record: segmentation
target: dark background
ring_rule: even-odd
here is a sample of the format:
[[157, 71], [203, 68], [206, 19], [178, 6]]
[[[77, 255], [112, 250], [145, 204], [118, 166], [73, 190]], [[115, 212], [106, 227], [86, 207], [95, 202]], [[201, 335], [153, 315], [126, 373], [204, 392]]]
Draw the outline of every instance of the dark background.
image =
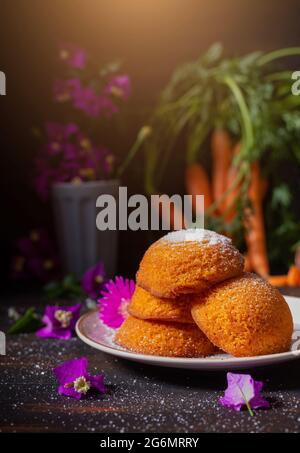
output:
[[[115, 151], [122, 156], [129, 149], [140, 126], [144, 124], [162, 89], [177, 65], [197, 57], [215, 41], [222, 41], [228, 54], [238, 54], [258, 49], [264, 50], [299, 45], [299, 22], [300, 2], [275, 0], [252, 1], [224, 0], [0, 0], [0, 69], [7, 74], [7, 96], [0, 96], [1, 201], [1, 281], [7, 281], [9, 260], [13, 240], [33, 227], [51, 225], [51, 205], [40, 203], [32, 188], [32, 159], [38, 146], [31, 132], [33, 126], [41, 126], [45, 120], [56, 120], [56, 111], [51, 99], [52, 80], [58, 75], [57, 49], [60, 42], [73, 42], [85, 48], [104, 63], [119, 56], [124, 62], [123, 70], [131, 76], [133, 85], [133, 95], [128, 107], [128, 115], [126, 119], [126, 136], [119, 139], [108, 128], [102, 142], [113, 140]], [[132, 276], [149, 238], [145, 234], [125, 232], [121, 234], [119, 273]], [[131, 192], [143, 191], [143, 156], [139, 155], [124, 177], [123, 184], [128, 185]], [[173, 166], [167, 176], [171, 187], [177, 188], [183, 182]]]

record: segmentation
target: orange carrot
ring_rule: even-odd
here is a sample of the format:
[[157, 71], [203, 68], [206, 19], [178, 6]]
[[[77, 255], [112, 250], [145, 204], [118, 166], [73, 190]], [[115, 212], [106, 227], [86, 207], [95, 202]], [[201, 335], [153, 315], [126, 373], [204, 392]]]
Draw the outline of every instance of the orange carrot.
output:
[[212, 160], [212, 191], [214, 202], [218, 202], [218, 209], [222, 214], [224, 211], [225, 204], [222, 197], [227, 188], [227, 176], [231, 161], [232, 157], [232, 142], [230, 137], [226, 130], [222, 129], [215, 129], [213, 133], [211, 138]]
[[276, 287], [281, 287], [288, 286], [287, 275], [275, 275], [273, 276], [269, 276], [268, 278], [268, 282], [272, 285]]
[[172, 203], [170, 206], [170, 225], [172, 230], [177, 229], [182, 225], [181, 229], [182, 227], [184, 230], [187, 226], [185, 223], [185, 217], [184, 215], [178, 207]]
[[245, 253], [247, 254], [244, 254], [244, 258], [245, 262], [244, 267], [245, 272], [251, 272], [253, 270], [252, 265], [250, 258], [249, 253]]
[[[227, 175], [226, 184], [226, 189], [228, 192], [224, 201], [223, 209], [224, 213], [224, 218], [226, 223], [231, 223], [234, 219], [236, 215], [236, 204], [238, 197], [240, 188], [239, 184], [232, 188], [232, 186], [239, 172], [239, 168], [232, 162], [228, 170]], [[240, 152], [241, 148], [241, 144], [237, 143], [234, 148], [233, 153], [233, 157], [237, 156]]]
[[196, 200], [195, 195], [204, 195], [204, 209], [205, 211], [211, 206], [212, 202], [212, 198], [210, 182], [206, 172], [204, 168], [198, 163], [195, 163], [188, 166], [186, 170], [185, 180], [187, 193], [192, 196], [192, 206], [193, 210], [196, 214], [200, 214], [203, 212], [196, 212]]
[[248, 250], [254, 271], [265, 278], [269, 273], [269, 264], [267, 256], [265, 232], [262, 201], [260, 168], [257, 162], [251, 165], [251, 181], [249, 189], [249, 198], [253, 207], [246, 210], [245, 227], [246, 225], [246, 241]]
[[291, 265], [293, 266], [290, 266], [287, 276], [287, 282], [288, 286], [295, 287], [300, 286], [300, 270], [295, 265]]
[[154, 207], [159, 217], [165, 224], [169, 224], [171, 230], [185, 228], [187, 227], [186, 221], [185, 217], [183, 213], [174, 203], [169, 203], [171, 204], [165, 207], [169, 209], [164, 209], [163, 203], [165, 203], [163, 201], [158, 204], [159, 203], [154, 203]]
[[296, 253], [295, 254], [295, 258], [294, 260], [295, 264], [298, 268], [299, 270], [300, 268], [300, 247], [297, 247]]

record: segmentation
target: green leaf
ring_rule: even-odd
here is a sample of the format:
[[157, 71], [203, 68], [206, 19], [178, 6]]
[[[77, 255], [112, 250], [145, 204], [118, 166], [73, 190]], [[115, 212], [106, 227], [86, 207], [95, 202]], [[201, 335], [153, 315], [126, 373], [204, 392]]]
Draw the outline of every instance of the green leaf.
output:
[[20, 318], [12, 325], [8, 331], [8, 335], [9, 334], [30, 333], [35, 331], [42, 325], [39, 317], [36, 313], [34, 307], [31, 307], [26, 311], [24, 315]]
[[54, 299], [67, 298], [82, 298], [87, 297], [85, 293], [82, 289], [80, 282], [74, 274], [68, 274], [60, 281], [55, 281], [51, 282], [44, 286], [44, 290], [46, 297], [50, 300]]
[[220, 42], [216, 42], [211, 46], [201, 59], [202, 62], [203, 60], [203, 63], [208, 64], [208, 65], [214, 63], [218, 60], [219, 60], [222, 54], [223, 50], [223, 46]]
[[290, 205], [291, 201], [291, 194], [290, 190], [286, 184], [282, 184], [279, 186], [274, 188], [272, 198], [272, 208], [275, 209], [282, 206], [284, 207], [288, 207]]

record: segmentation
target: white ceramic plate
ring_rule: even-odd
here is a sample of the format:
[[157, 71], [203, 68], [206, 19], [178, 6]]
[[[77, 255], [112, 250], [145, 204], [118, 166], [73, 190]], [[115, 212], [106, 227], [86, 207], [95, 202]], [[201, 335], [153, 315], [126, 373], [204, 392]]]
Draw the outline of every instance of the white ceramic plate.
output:
[[289, 352], [269, 355], [250, 357], [236, 358], [226, 354], [221, 354], [205, 358], [179, 358], [155, 356], [135, 353], [115, 344], [113, 341], [115, 330], [109, 328], [100, 321], [98, 316], [98, 312], [93, 311], [82, 316], [78, 321], [76, 327], [76, 333], [82, 341], [99, 350], [112, 355], [133, 361], [153, 365], [186, 369], [217, 370], [239, 369], [276, 364], [296, 359], [300, 357], [300, 298], [284, 296], [292, 312], [294, 323], [294, 331], [291, 349]]

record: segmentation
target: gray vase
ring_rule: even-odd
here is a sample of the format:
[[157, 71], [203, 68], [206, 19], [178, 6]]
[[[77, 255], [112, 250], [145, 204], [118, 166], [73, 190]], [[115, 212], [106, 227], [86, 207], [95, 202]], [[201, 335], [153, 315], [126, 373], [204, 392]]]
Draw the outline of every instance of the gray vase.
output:
[[55, 222], [62, 264], [65, 273], [74, 273], [77, 277], [81, 277], [86, 270], [100, 261], [103, 261], [105, 268], [107, 277], [112, 278], [116, 272], [117, 257], [118, 231], [99, 231], [96, 227], [96, 217], [97, 215], [96, 202], [97, 197], [102, 194], [112, 194], [118, 202], [118, 196], [119, 180], [102, 181], [85, 182], [77, 185], [70, 183], [58, 183], [53, 185], [52, 191]]

